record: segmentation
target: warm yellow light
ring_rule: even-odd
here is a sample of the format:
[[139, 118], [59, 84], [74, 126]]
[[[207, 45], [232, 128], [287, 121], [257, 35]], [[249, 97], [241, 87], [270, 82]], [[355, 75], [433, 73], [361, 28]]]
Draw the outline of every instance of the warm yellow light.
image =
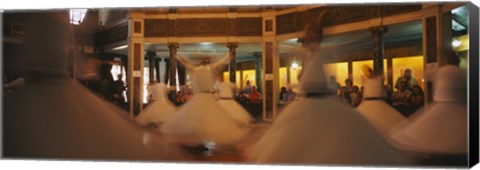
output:
[[324, 70], [327, 77], [334, 76], [335, 76], [335, 80], [338, 81], [336, 82], [343, 86], [344, 84], [345, 78], [346, 80], [349, 76], [348, 69], [348, 62], [342, 62], [338, 63], [324, 64]]
[[[421, 88], [424, 89], [424, 68], [423, 56], [414, 56], [410, 57], [407, 57], [395, 58], [392, 60], [393, 78], [393, 84], [394, 82], [393, 87], [399, 77], [403, 75], [403, 71], [407, 68], [410, 68], [412, 71], [412, 77], [414, 77], [418, 82]], [[398, 90], [394, 88], [394, 91]]]
[[292, 63], [292, 67], [295, 71], [298, 67], [298, 64], [295, 62]]
[[[462, 36], [454, 37], [454, 40], [455, 40], [454, 42], [452, 42], [452, 45], [455, 51], [464, 51], [469, 49], [469, 35], [467, 34], [466, 35], [462, 35]], [[458, 42], [455, 42], [455, 41], [458, 41]], [[455, 45], [454, 45], [454, 42], [455, 42]], [[455, 46], [456, 44], [457, 46]], [[458, 44], [458, 45], [457, 45]]]
[[457, 47], [461, 45], [461, 41], [457, 40], [453, 40], [452, 45], [453, 47]]
[[[236, 71], [236, 81], [235, 83], [238, 89], [239, 88], [245, 86], [245, 82], [248, 80], [249, 82], [250, 80], [251, 86], [257, 86], [256, 79], [255, 70], [253, 69], [251, 70], [243, 70], [243, 77], [240, 76], [240, 71]], [[229, 81], [229, 72], [225, 72], [223, 73], [224, 81]]]

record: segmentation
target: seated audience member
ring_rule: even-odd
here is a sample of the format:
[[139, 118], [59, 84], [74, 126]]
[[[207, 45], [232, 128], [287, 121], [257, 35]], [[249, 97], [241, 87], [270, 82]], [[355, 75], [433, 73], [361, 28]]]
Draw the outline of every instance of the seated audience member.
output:
[[412, 111], [419, 109], [417, 108], [421, 108], [424, 104], [424, 93], [420, 86], [413, 86], [412, 91], [412, 105], [414, 110]]
[[391, 97], [392, 97], [392, 106], [398, 110], [400, 112], [406, 117], [410, 116], [409, 115], [409, 111], [408, 110], [410, 106], [411, 108], [411, 99], [412, 93], [411, 91], [407, 89], [407, 82], [405, 81], [400, 81], [399, 84], [399, 90], [393, 93]]
[[281, 92], [279, 94], [279, 103], [280, 105], [284, 105], [285, 104], [287, 99], [286, 98], [287, 92], [288, 94], [286, 87], [281, 86], [283, 87], [281, 87]]
[[412, 77], [412, 70], [408, 68], [404, 70], [403, 76], [399, 77], [396, 82], [395, 87], [395, 88], [399, 89], [399, 82], [404, 81], [406, 82], [406, 89], [411, 90], [413, 86], [417, 86], [419, 85], [417, 80], [415, 79], [417, 78]]
[[250, 82], [251, 81], [247, 80], [245, 86], [243, 88], [243, 93], [247, 95], [250, 93], [252, 87]]
[[248, 95], [249, 96], [248, 98], [250, 103], [261, 103], [262, 99], [261, 101], [262, 97], [261, 99], [261, 94], [257, 91], [255, 86], [252, 86], [251, 91]]
[[358, 86], [353, 86], [352, 91], [352, 93], [350, 93], [351, 101], [351, 103], [350, 104], [354, 107], [356, 107], [360, 104], [362, 99], [362, 95]]

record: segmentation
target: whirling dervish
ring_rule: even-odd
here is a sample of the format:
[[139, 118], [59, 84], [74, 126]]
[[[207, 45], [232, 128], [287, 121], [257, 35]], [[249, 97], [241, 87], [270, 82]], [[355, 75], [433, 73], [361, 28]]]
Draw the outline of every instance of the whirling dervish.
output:
[[200, 66], [196, 66], [185, 59], [181, 57], [178, 58], [188, 71], [192, 79], [194, 94], [192, 98], [186, 103], [166, 122], [162, 125], [161, 132], [169, 136], [175, 142], [189, 146], [201, 146], [212, 143], [219, 144], [230, 144], [240, 139], [247, 131], [243, 124], [227, 113], [227, 110], [217, 103], [214, 97], [214, 89], [216, 78], [215, 76], [220, 70], [223, 65], [229, 62], [230, 58], [229, 54], [219, 61], [211, 64], [209, 64], [205, 57]]
[[171, 103], [166, 94], [167, 88], [167, 86], [163, 83], [157, 83], [151, 88], [153, 88], [152, 92], [155, 92], [151, 95], [153, 95], [155, 100], [142, 111], [136, 118], [137, 123], [138, 123], [145, 126], [146, 125], [153, 124], [159, 126], [174, 114], [176, 110], [176, 108], [173, 103]]
[[[248, 162], [260, 163], [295, 164], [299, 163], [306, 164], [320, 164], [395, 165], [412, 164], [411, 160], [401, 152], [390, 146], [366, 119], [335, 94], [335, 89], [330, 88], [328, 84], [329, 82], [323, 68], [324, 61], [324, 57], [334, 57], [335, 54], [334, 49], [329, 49], [312, 51], [321, 56], [305, 56], [309, 59], [300, 79], [300, 85], [302, 98], [291, 102], [274, 121], [271, 126], [254, 146], [245, 152]], [[314, 27], [314, 30], [307, 29], [307, 37], [314, 36], [308, 34], [308, 31], [313, 31], [317, 33], [321, 33], [323, 29]], [[319, 47], [313, 47], [309, 48], [314, 50]], [[317, 20], [319, 22], [312, 22], [316, 24], [322, 22]], [[317, 38], [321, 38], [320, 34]]]
[[[395, 128], [389, 136], [393, 145], [401, 149], [423, 155], [428, 157], [434, 155], [432, 158], [440, 155], [448, 157], [430, 163], [441, 164], [467, 165], [468, 141], [467, 92], [467, 71], [456, 66], [444, 66], [437, 71], [434, 81], [434, 90], [433, 103], [430, 104], [420, 112], [415, 113], [409, 120]], [[428, 164], [435, 158], [424, 163]]]
[[[95, 95], [82, 85], [68, 76], [68, 57], [67, 48], [73, 37], [69, 23], [68, 12], [64, 11], [54, 12], [37, 12], [28, 16], [31, 20], [25, 40], [25, 54], [23, 59], [25, 63], [25, 84], [21, 90], [4, 100], [3, 134], [3, 149], [5, 157], [44, 158], [114, 160], [166, 160], [167, 155], [159, 152], [154, 152], [146, 148], [143, 139], [145, 132], [129, 119], [125, 111]], [[155, 139], [155, 135], [151, 135], [152, 140], [159, 141]]]
[[224, 82], [219, 83], [218, 86], [218, 98], [217, 102], [226, 110], [227, 110], [227, 114], [229, 114], [237, 120], [239, 121], [246, 126], [247, 126], [251, 123], [252, 123], [253, 119], [247, 111], [239, 104], [235, 101], [234, 96], [234, 90], [236, 87], [234, 83], [228, 82], [222, 81]]
[[407, 119], [400, 113], [385, 102], [386, 100], [382, 78], [381, 76], [376, 77], [368, 76], [364, 81], [364, 89], [363, 100], [360, 105], [356, 108], [364, 117], [368, 119], [373, 126], [382, 134], [386, 134], [391, 128], [403, 121]]

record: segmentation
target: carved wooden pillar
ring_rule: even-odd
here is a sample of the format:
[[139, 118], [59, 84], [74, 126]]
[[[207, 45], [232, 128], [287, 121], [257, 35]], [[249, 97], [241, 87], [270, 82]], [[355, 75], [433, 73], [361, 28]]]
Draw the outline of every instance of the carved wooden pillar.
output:
[[229, 49], [230, 57], [231, 57], [229, 67], [229, 76], [230, 82], [234, 83], [235, 85], [236, 79], [236, 48], [238, 47], [238, 43], [232, 42], [226, 44]]
[[168, 70], [169, 63], [169, 59], [166, 58], [162, 60], [166, 61], [165, 62], [165, 66], [166, 66], [165, 70], [164, 79], [165, 84], [168, 85], [169, 83], [169, 68]]
[[433, 101], [433, 74], [428, 74], [429, 72], [433, 72], [438, 66], [438, 60], [437, 55], [438, 51], [437, 42], [437, 19], [436, 15], [431, 17], [425, 18], [423, 20], [423, 31], [424, 29], [423, 38], [423, 51], [425, 67], [425, 84], [424, 88], [425, 96], [425, 105]]
[[440, 66], [451, 65], [457, 65], [458, 67], [459, 58], [455, 55], [454, 54], [454, 50], [452, 44], [453, 37], [452, 28], [452, 13], [450, 12], [445, 12], [447, 13], [442, 13], [438, 14], [439, 18], [438, 17], [438, 22], [439, 22], [437, 27], [438, 31], [439, 34], [437, 35], [440, 42], [440, 46], [438, 55], [439, 59], [439, 64]]
[[178, 81], [180, 86], [182, 86], [186, 84], [186, 73], [185, 66], [179, 62], [177, 62], [178, 80], [179, 79]]
[[162, 82], [160, 80], [160, 63], [158, 63], [162, 60], [159, 58], [155, 58], [154, 62], [156, 76], [155, 77], [157, 83], [158, 83]]
[[247, 81], [242, 78], [244, 78], [243, 73], [243, 63], [239, 63], [238, 66], [239, 70], [240, 82], [240, 89], [243, 89], [243, 87], [245, 84], [246, 83], [243, 83]]
[[373, 56], [374, 74], [377, 75], [383, 75], [383, 71], [384, 65], [383, 67], [384, 54], [383, 35], [384, 33], [388, 32], [388, 31], [387, 27], [383, 26], [379, 26], [377, 27], [373, 27], [369, 28], [369, 32], [373, 35], [374, 44], [373, 42]]
[[278, 109], [277, 105], [278, 101], [279, 83], [279, 65], [278, 42], [276, 39], [277, 30], [276, 29], [276, 16], [274, 12], [268, 11], [261, 14], [263, 22], [262, 41], [263, 51], [262, 55], [263, 59], [263, 70], [264, 74], [262, 77], [262, 83], [263, 87], [262, 92], [263, 112], [262, 116], [263, 120], [272, 121], [276, 118], [276, 114], [278, 113]]
[[128, 75], [127, 79], [128, 95], [127, 93], [128, 98], [129, 114], [131, 119], [142, 111], [143, 105], [143, 77], [144, 53], [143, 30], [143, 19], [140, 18], [136, 12], [129, 13], [128, 23], [129, 27], [128, 38], [128, 65], [127, 69]]
[[179, 44], [177, 43], [170, 43], [168, 44], [169, 52], [169, 60], [168, 69], [169, 75], [168, 73], [169, 80], [169, 84], [170, 86], [168, 94], [169, 94], [169, 98], [173, 101], [175, 100], [176, 90], [176, 79], [177, 63], [176, 59], [177, 49], [179, 48]]
[[[348, 62], [347, 66], [348, 68], [348, 77], [346, 77], [352, 81], [352, 83], [354, 83], [353, 80], [353, 63], [351, 59], [349, 59]], [[341, 80], [342, 84], [345, 80]]]
[[155, 52], [149, 51], [148, 51], [146, 55], [147, 58], [149, 62], [149, 83], [151, 83], [155, 82], [155, 62], [154, 64], [155, 58], [155, 54], [156, 56]]
[[292, 68], [291, 66], [294, 60], [293, 61], [293, 57], [292, 57], [288, 59], [287, 58], [286, 67], [286, 80], [287, 84], [285, 85], [290, 85], [291, 83], [291, 74], [290, 69]]
[[255, 63], [255, 71], [257, 86], [258, 91], [262, 91], [262, 60], [262, 54], [258, 52], [256, 52], [254, 53]]
[[[387, 90], [392, 91], [393, 91], [394, 82], [393, 73], [394, 72], [390, 71], [387, 74], [387, 79], [388, 85], [391, 85], [387, 87], [390, 88]], [[392, 57], [387, 57], [387, 69], [392, 69], [393, 67], [393, 62]]]

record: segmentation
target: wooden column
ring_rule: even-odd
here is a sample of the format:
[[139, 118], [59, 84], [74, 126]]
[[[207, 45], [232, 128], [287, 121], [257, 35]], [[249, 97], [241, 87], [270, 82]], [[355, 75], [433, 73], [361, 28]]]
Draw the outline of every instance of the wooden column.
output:
[[388, 31], [387, 27], [383, 26], [379, 26], [377, 27], [373, 27], [369, 28], [369, 32], [372, 34], [373, 38], [373, 64], [374, 68], [373, 68], [375, 76], [376, 75], [383, 75], [384, 65], [383, 67], [384, 53], [383, 34], [387, 32], [389, 32]]
[[437, 16], [432, 16], [423, 19], [423, 43], [424, 67], [424, 74], [425, 84], [424, 88], [425, 96], [425, 105], [433, 101], [433, 73], [438, 66], [438, 60], [437, 55], [438, 51], [437, 46], [438, 41], [437, 40]]
[[258, 91], [262, 91], [262, 54], [257, 52], [254, 53], [255, 63], [255, 71], [257, 87]]
[[169, 83], [169, 68], [168, 70], [169, 63], [169, 59], [166, 58], [162, 60], [166, 61], [165, 62], [165, 66], [166, 66], [165, 70], [164, 81], [167, 86]]
[[278, 46], [278, 42], [276, 38], [276, 16], [275, 11], [271, 10], [267, 10], [266, 12], [261, 13], [263, 22], [262, 43], [262, 48], [263, 52], [262, 55], [263, 59], [262, 61], [263, 67], [262, 86], [263, 84], [262, 92], [263, 112], [262, 116], [264, 120], [268, 121], [272, 121], [275, 119], [278, 112], [278, 108], [277, 103], [278, 103], [279, 81], [279, 61]]
[[[348, 70], [348, 76], [347, 78], [351, 80], [352, 84], [354, 83], [353, 80], [353, 61], [350, 59], [349, 59], [347, 64]], [[344, 83], [345, 80], [341, 80], [341, 83]]]
[[[264, 120], [273, 120], [275, 117], [275, 112], [276, 104], [275, 99], [277, 95], [276, 90], [278, 86], [277, 84], [279, 80], [278, 71], [278, 67], [275, 67], [275, 65], [278, 65], [278, 58], [274, 57], [275, 46], [275, 42], [265, 42], [264, 45], [264, 60], [265, 76], [264, 80], [265, 82], [265, 86], [263, 95], [265, 104], [264, 103], [265, 109]], [[274, 69], [277, 68], [276, 70]]]
[[286, 85], [289, 85], [291, 83], [290, 76], [291, 73], [290, 72], [291, 65], [293, 61], [294, 60], [290, 58], [290, 59], [287, 60], [286, 65], [286, 83], [287, 81]]
[[245, 84], [246, 80], [244, 80], [243, 71], [243, 63], [240, 63], [238, 64], [239, 68], [238, 66], [239, 70], [240, 82], [240, 89], [244, 89], [243, 88]]
[[156, 52], [148, 51], [146, 55], [147, 58], [149, 62], [149, 83], [151, 83], [155, 82], [155, 62], [154, 64], [156, 54], [154, 53]]
[[168, 68], [169, 76], [168, 74], [169, 79], [169, 83], [170, 87], [168, 92], [170, 100], [173, 101], [175, 100], [176, 90], [176, 75], [177, 67], [177, 63], [176, 56], [178, 47], [179, 49], [179, 44], [177, 43], [170, 43], [168, 44], [169, 52], [169, 61]]
[[451, 61], [457, 59], [451, 59], [454, 57], [458, 57], [452, 54], [454, 52], [452, 44], [453, 37], [452, 32], [452, 15], [449, 11], [445, 13], [440, 13], [439, 12], [437, 22], [438, 20], [437, 32], [439, 46], [438, 50], [439, 50], [438, 56], [439, 60], [439, 67], [451, 64], [458, 65], [458, 63], [452, 63]]
[[[394, 81], [393, 83], [394, 79], [393, 81], [394, 77], [393, 76], [393, 71], [389, 71], [387, 74], [387, 79], [388, 85], [390, 85], [388, 90], [393, 91]], [[393, 69], [393, 62], [392, 57], [387, 57], [387, 70], [389, 69]]]
[[158, 83], [162, 82], [160, 80], [160, 63], [158, 63], [162, 60], [159, 58], [155, 58], [154, 62], [156, 76], [155, 77], [157, 83]]
[[236, 80], [236, 48], [238, 47], [238, 43], [234, 42], [229, 42], [231, 43], [227, 43], [227, 47], [229, 48], [229, 52], [231, 56], [231, 58], [229, 66], [229, 76], [230, 82], [235, 84]]
[[127, 41], [128, 43], [128, 65], [127, 70], [128, 74], [127, 81], [128, 93], [129, 111], [130, 119], [137, 115], [142, 111], [143, 105], [143, 77], [144, 53], [143, 30], [143, 19], [141, 18], [141, 14], [135, 12], [131, 12], [128, 17], [128, 26], [129, 28]]
[[182, 86], [186, 84], [186, 73], [185, 66], [179, 62], [177, 62], [178, 80], [179, 79], [178, 81], [180, 86]]

